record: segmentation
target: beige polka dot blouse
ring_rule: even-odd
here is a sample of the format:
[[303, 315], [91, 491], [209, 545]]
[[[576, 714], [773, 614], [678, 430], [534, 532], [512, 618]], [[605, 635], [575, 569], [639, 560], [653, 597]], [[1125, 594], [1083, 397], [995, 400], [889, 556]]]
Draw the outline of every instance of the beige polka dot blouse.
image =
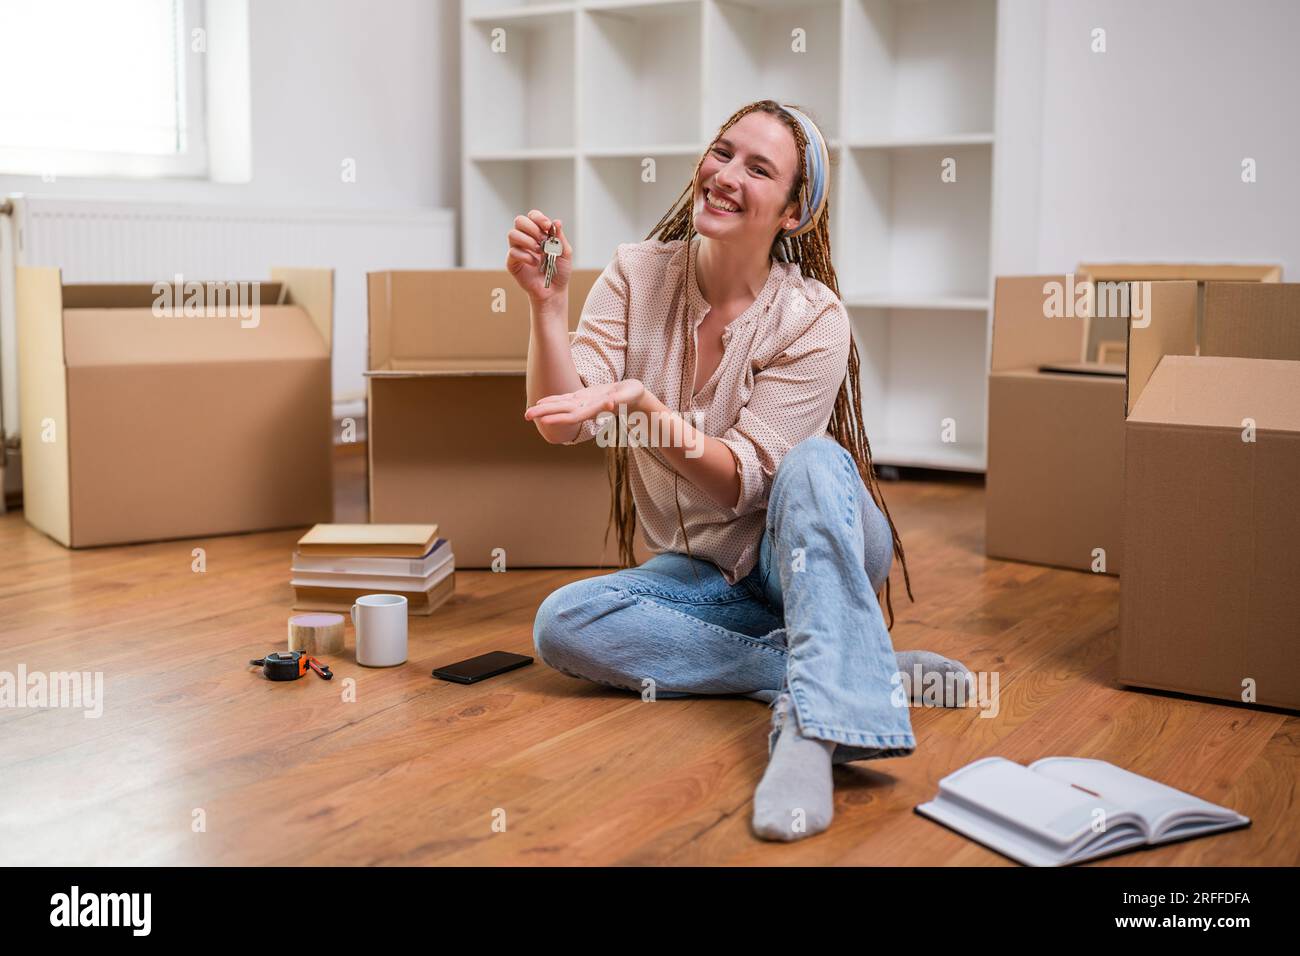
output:
[[[686, 404], [684, 417], [728, 446], [738, 463], [742, 488], [736, 508], [721, 507], [685, 478], [677, 482], [682, 517], [693, 555], [714, 562], [733, 585], [756, 565], [773, 475], [788, 449], [810, 436], [825, 433], [838, 390], [846, 374], [851, 329], [846, 309], [830, 288], [816, 279], [802, 277], [798, 263], [773, 262], [768, 279], [751, 306], [726, 327], [722, 337], [724, 353], [715, 373]], [[696, 236], [687, 255], [686, 240], [622, 243], [588, 295], [577, 330], [571, 333], [571, 352], [584, 387], [636, 378], [671, 409], [683, 411], [678, 399], [689, 392], [696, 372], [695, 331], [709, 309], [694, 277], [700, 239]], [[656, 448], [633, 445], [629, 453], [631, 484], [641, 529], [649, 550], [686, 552], [674, 498], [674, 471]], [[588, 421], [573, 442], [593, 439], [602, 427]], [[691, 319], [689, 338], [683, 330], [680, 296], [684, 290]]]

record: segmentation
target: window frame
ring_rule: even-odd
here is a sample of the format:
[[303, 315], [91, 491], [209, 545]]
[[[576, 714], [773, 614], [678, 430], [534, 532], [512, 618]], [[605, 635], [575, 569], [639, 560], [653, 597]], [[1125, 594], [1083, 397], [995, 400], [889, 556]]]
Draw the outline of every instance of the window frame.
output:
[[173, 155], [157, 155], [90, 150], [49, 149], [33, 147], [0, 147], [0, 175], [35, 175], [50, 183], [64, 177], [135, 178], [164, 179], [168, 178], [205, 179], [210, 174], [207, 135], [205, 54], [192, 50], [191, 39], [194, 29], [205, 29], [204, 0], [173, 0], [177, 12], [175, 46], [178, 68], [178, 104], [183, 111], [179, 119], [178, 128], [182, 149]]

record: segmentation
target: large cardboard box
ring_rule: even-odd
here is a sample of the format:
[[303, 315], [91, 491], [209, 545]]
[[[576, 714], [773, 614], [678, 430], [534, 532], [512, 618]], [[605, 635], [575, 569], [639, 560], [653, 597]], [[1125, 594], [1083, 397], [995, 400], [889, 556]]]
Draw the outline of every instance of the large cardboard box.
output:
[[86, 285], [64, 284], [58, 268], [19, 268], [16, 287], [24, 511], [28, 522], [66, 546], [78, 547], [253, 531], [331, 521], [333, 510], [331, 361], [333, 274], [330, 270], [274, 269], [271, 282], [246, 284]]
[[[612, 533], [606, 543], [610, 498], [605, 452], [594, 440], [570, 446], [548, 444], [523, 416], [527, 405], [525, 379], [530, 317], [530, 303], [504, 270], [449, 270], [372, 272], [368, 277], [369, 322], [368, 427], [370, 521], [386, 523], [436, 523], [452, 545], [458, 568], [521, 567], [617, 567], [617, 544]], [[599, 270], [574, 270], [569, 286], [570, 330], [574, 329]]]
[[988, 463], [986, 482], [986, 554], [992, 557], [1119, 575], [1123, 562], [1124, 350], [1131, 307], [1145, 313], [1144, 293], [1159, 298], [1161, 282], [1179, 279], [1278, 282], [1281, 267], [1227, 264], [1081, 264], [1075, 274], [996, 278], [989, 386]]
[[1300, 507], [1300, 284], [1210, 283], [1204, 286], [1199, 310], [1195, 283], [1161, 283], [1179, 287], [1172, 309], [1157, 301], [1147, 325], [1132, 324], [1129, 335], [1127, 417], [1125, 429], [1125, 546], [1118, 676], [1121, 683], [1300, 710]]

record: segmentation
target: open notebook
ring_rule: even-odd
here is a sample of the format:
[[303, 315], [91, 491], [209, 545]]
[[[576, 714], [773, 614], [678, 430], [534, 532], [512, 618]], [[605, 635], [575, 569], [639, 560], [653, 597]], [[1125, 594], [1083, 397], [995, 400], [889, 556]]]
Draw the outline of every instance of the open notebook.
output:
[[[937, 798], [914, 808], [918, 812], [1024, 864], [1039, 866], [1067, 865], [1149, 844], [1161, 844], [1249, 825], [1247, 817], [1097, 759], [1048, 756], [1025, 767], [1002, 757], [988, 757], [974, 762], [941, 779]], [[1104, 820], [1104, 830], [1096, 831], [1094, 820]]]

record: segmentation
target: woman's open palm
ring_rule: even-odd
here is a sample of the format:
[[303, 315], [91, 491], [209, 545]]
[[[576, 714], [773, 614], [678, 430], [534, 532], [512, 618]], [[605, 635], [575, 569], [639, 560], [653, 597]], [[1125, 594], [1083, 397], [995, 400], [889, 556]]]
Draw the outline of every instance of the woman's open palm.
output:
[[[509, 248], [506, 263], [507, 270], [533, 302], [540, 303], [566, 293], [572, 269], [573, 251], [564, 233], [561, 220], [552, 220], [536, 208], [525, 215], [517, 216], [508, 235]], [[563, 253], [555, 259], [555, 269], [550, 285], [546, 287], [541, 244], [549, 233], [553, 221], [556, 228], [556, 234], [563, 246]]]
[[630, 379], [608, 384], [594, 385], [569, 393], [545, 397], [526, 410], [525, 419], [538, 422], [543, 425], [572, 425], [591, 420], [603, 412], [617, 412], [619, 407], [634, 404], [644, 393], [644, 387], [640, 380]]

